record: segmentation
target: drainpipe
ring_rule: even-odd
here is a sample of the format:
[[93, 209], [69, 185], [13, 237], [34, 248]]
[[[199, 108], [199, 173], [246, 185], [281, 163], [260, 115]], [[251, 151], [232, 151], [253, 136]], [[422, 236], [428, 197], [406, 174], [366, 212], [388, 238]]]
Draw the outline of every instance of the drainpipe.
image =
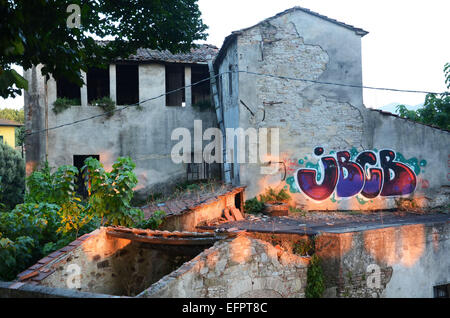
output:
[[45, 127], [46, 131], [45, 134], [46, 138], [45, 145], [45, 160], [48, 161], [48, 88], [47, 79], [44, 78], [45, 92]]

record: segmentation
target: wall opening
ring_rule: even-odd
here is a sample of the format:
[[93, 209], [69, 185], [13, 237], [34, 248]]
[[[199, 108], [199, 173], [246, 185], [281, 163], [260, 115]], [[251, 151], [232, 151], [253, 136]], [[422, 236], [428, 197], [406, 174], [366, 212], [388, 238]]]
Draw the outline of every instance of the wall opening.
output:
[[87, 84], [88, 100], [88, 104], [95, 100], [110, 96], [110, 82], [109, 69], [94, 68], [90, 68], [87, 73]]
[[57, 92], [57, 98], [65, 98], [69, 99], [76, 100], [76, 105], [81, 105], [81, 91], [80, 87], [76, 84], [75, 84], [64, 78], [61, 78], [56, 80]]
[[233, 75], [232, 73], [233, 69], [232, 65], [229, 65], [228, 81], [229, 87], [229, 94], [230, 96], [233, 95]]
[[436, 286], [434, 288], [434, 298], [450, 298], [450, 284], [444, 284], [446, 285], [442, 285]]
[[205, 162], [199, 163], [194, 163], [194, 156], [192, 153], [191, 159], [191, 163], [187, 163], [187, 181], [203, 181], [210, 180], [211, 178], [211, 169], [210, 164], [209, 164]]
[[210, 89], [210, 81], [205, 79], [209, 78], [209, 73], [208, 66], [204, 65], [193, 65], [191, 69], [191, 83], [194, 84], [200, 81], [205, 80], [205, 81], [192, 87], [192, 104], [194, 105], [207, 104], [211, 104]]
[[138, 65], [116, 65], [116, 91], [117, 105], [131, 105], [139, 103], [139, 82]]
[[84, 198], [88, 198], [88, 191], [85, 182], [85, 180], [82, 175], [82, 168], [86, 159], [91, 157], [95, 159], [100, 160], [100, 156], [98, 155], [74, 155], [73, 158], [73, 165], [79, 170], [79, 174], [77, 179], [76, 182], [76, 191], [78, 195]]
[[[168, 64], [165, 68], [166, 92], [166, 106], [185, 106], [185, 88], [184, 90], [185, 82], [185, 69], [184, 65], [175, 64], [173, 65]], [[168, 93], [174, 90], [178, 90], [176, 92]]]

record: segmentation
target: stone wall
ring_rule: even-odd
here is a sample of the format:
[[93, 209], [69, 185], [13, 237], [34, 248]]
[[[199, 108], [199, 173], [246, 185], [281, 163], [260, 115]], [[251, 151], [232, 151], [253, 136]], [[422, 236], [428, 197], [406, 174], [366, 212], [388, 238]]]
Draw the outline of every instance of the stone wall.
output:
[[370, 230], [361, 232], [343, 233], [326, 233], [316, 238], [316, 250], [321, 259], [327, 288], [325, 297], [384, 297], [433, 298], [433, 286], [450, 283], [450, 260], [448, 253], [450, 246], [450, 223], [441, 223], [439, 224], [428, 224], [410, 225]]
[[61, 259], [51, 265], [48, 269], [55, 271], [40, 282], [41, 285], [50, 287], [72, 289], [85, 292], [124, 296], [134, 296], [186, 262], [202, 251], [189, 249], [182, 251], [174, 247], [165, 247], [159, 250], [158, 246], [154, 246], [124, 239], [108, 237], [104, 228], [97, 233], [88, 238], [83, 244], [67, 254]]
[[158, 298], [162, 297], [177, 298], [198, 298], [202, 297], [217, 298], [231, 298], [238, 297], [247, 298], [304, 297], [306, 282], [308, 259], [279, 250], [269, 243], [239, 235], [237, 238], [219, 242], [212, 247], [161, 280], [139, 295], [141, 297]]

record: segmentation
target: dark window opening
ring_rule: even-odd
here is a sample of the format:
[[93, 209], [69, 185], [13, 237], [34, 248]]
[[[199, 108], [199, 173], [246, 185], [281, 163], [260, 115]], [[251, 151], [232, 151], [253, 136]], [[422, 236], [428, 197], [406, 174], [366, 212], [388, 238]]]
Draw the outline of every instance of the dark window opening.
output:
[[210, 81], [205, 79], [209, 78], [209, 73], [208, 66], [204, 65], [193, 65], [191, 71], [191, 80], [192, 84], [205, 80], [199, 84], [192, 86], [192, 104], [195, 105], [211, 103], [210, 92]]
[[116, 65], [116, 87], [117, 105], [131, 105], [139, 103], [139, 84], [138, 65]]
[[435, 286], [434, 289], [434, 298], [450, 298], [450, 284], [444, 284], [446, 285]]
[[[184, 90], [185, 82], [185, 72], [184, 65], [166, 65], [165, 69], [166, 87], [166, 106], [184, 106], [185, 100], [185, 88]], [[178, 90], [176, 92], [168, 93], [174, 90]]]
[[56, 80], [57, 92], [57, 98], [63, 98], [75, 100], [77, 101], [76, 105], [81, 105], [81, 90], [79, 86], [63, 78]]
[[242, 212], [244, 212], [242, 208], [243, 206], [243, 192], [241, 192], [235, 195], [235, 207], [241, 211]]
[[87, 82], [88, 104], [95, 100], [110, 96], [110, 82], [109, 69], [90, 68], [87, 73]]
[[232, 95], [233, 93], [233, 75], [232, 73], [233, 69], [232, 65], [229, 65], [228, 81], [229, 87], [229, 95]]
[[73, 158], [73, 164], [79, 171], [78, 177], [76, 181], [76, 193], [80, 196], [84, 198], [88, 198], [88, 189], [87, 189], [85, 180], [83, 177], [83, 173], [82, 168], [85, 164], [84, 163], [86, 159], [91, 157], [95, 159], [100, 160], [100, 156], [98, 155], [74, 155]]
[[206, 163], [207, 162], [197, 163], [193, 163], [194, 161], [194, 154], [192, 154], [191, 157], [191, 163], [188, 164], [187, 169], [187, 181], [202, 181], [211, 179], [211, 173], [210, 164]]

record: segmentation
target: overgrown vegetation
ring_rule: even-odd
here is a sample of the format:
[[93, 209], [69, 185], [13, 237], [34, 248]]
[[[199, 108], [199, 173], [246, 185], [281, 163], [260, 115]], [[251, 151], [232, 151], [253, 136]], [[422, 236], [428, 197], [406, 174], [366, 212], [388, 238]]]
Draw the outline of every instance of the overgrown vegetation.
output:
[[260, 195], [260, 201], [264, 203], [280, 203], [289, 201], [291, 197], [290, 196], [285, 189], [281, 189], [280, 191], [276, 192], [277, 191], [270, 187], [266, 190], [265, 194]]
[[128, 157], [125, 158], [120, 158], [113, 164], [111, 172], [106, 172], [103, 166], [97, 159], [91, 158], [86, 159], [83, 169], [83, 177], [88, 181], [87, 185], [89, 194], [88, 209], [91, 214], [100, 218], [102, 225], [112, 225], [131, 226], [142, 221], [143, 217], [142, 209], [132, 208], [130, 203], [134, 195], [133, 190], [137, 185], [138, 180], [133, 171], [137, 165]]
[[278, 193], [277, 191], [270, 187], [263, 193], [265, 194], [259, 195], [259, 200], [257, 197], [250, 199], [246, 201], [244, 207], [245, 213], [253, 214], [257, 214], [262, 212], [264, 208], [266, 203], [283, 203], [287, 202], [292, 197], [287, 193], [285, 189], [281, 189]]
[[156, 230], [160, 227], [163, 222], [164, 218], [167, 214], [163, 211], [155, 211], [153, 215], [148, 219], [143, 221], [136, 226], [138, 228], [143, 229], [147, 229]]
[[116, 105], [114, 101], [109, 97], [102, 97], [104, 98], [97, 99], [91, 102], [91, 105], [94, 106], [100, 107], [107, 115], [108, 118], [112, 117], [116, 108]]
[[256, 214], [261, 213], [264, 208], [264, 203], [260, 201], [255, 197], [255, 198], [247, 200], [245, 203], [244, 208], [245, 213], [248, 214]]
[[310, 239], [303, 239], [298, 241], [294, 244], [293, 249], [294, 254], [296, 254], [302, 256], [308, 256], [313, 255], [313, 254], [315, 250], [314, 245], [314, 241]]
[[55, 114], [59, 114], [63, 112], [72, 106], [79, 105], [81, 105], [81, 100], [77, 99], [61, 98], [57, 98], [53, 105], [53, 111]]
[[[440, 128], [450, 130], [450, 92], [445, 92], [441, 94], [429, 94], [426, 96], [424, 106], [415, 111], [409, 110], [403, 105], [398, 105], [397, 110], [400, 116], [421, 123], [436, 126]], [[450, 89], [450, 63], [447, 63], [444, 68], [445, 80], [448, 89]]]
[[12, 209], [18, 204], [23, 202], [24, 198], [25, 184], [25, 164], [24, 160], [18, 152], [9, 146], [0, 143], [0, 201], [3, 205], [5, 209]]
[[[24, 203], [17, 205], [12, 211], [0, 213], [0, 280], [11, 280], [21, 271], [42, 257], [66, 245], [84, 233], [88, 233], [102, 225], [114, 225], [133, 226], [142, 222], [143, 214], [142, 210], [130, 208], [130, 201], [133, 194], [133, 189], [137, 184], [137, 179], [133, 171], [135, 166], [130, 158], [118, 158], [114, 164], [111, 172], [106, 172], [98, 160], [88, 157], [82, 170], [88, 187], [89, 197], [84, 201], [76, 194], [76, 181], [80, 173], [76, 167], [70, 166], [60, 166], [53, 174], [47, 162], [40, 171], [34, 172], [27, 180], [27, 190]], [[155, 218], [149, 222], [149, 226], [158, 226], [159, 219]]]
[[310, 262], [307, 273], [307, 285], [305, 290], [305, 294], [306, 298], [321, 298], [325, 290], [324, 276], [320, 258], [316, 255], [313, 255]]

